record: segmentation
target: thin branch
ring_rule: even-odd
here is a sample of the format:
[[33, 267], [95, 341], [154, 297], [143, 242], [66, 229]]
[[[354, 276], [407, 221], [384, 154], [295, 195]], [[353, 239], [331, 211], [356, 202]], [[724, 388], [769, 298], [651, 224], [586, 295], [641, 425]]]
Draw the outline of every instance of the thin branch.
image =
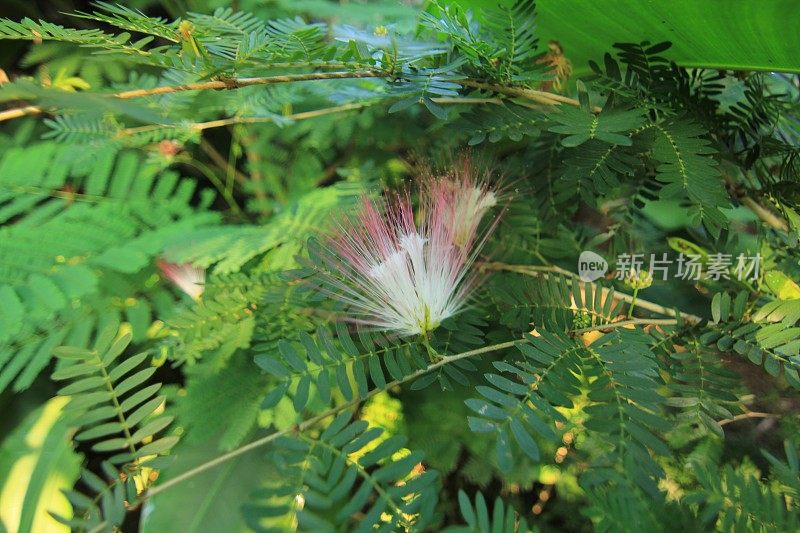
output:
[[[197, 131], [240, 124], [247, 124], [270, 123], [275, 121], [275, 117], [271, 116], [263, 117], [232, 117], [204, 122], [192, 123], [185, 127]], [[370, 103], [362, 103], [360, 104], [346, 104], [327, 108], [281, 116], [282, 119], [297, 120], [302, 120], [342, 112], [364, 108], [374, 104]], [[122, 129], [117, 134], [118, 137], [124, 137], [137, 134], [149, 132], [171, 127], [170, 125], [154, 124], [147, 125]]]
[[382, 387], [374, 389], [365, 395], [330, 409], [295, 426], [270, 434], [197, 466], [165, 482], [150, 489], [140, 497], [140, 501], [146, 500], [184, 481], [248, 452], [266, 445], [284, 435], [297, 432], [302, 432], [319, 422], [363, 401], [387, 389], [406, 383], [455, 361], [482, 354], [510, 348], [523, 341], [515, 340], [492, 345], [445, 357], [423, 369], [418, 370], [399, 380], [395, 380]]
[[170, 86], [164, 86], [147, 89], [139, 89], [120, 92], [113, 95], [117, 98], [127, 99], [189, 91], [206, 90], [231, 90], [251, 86], [281, 84], [301, 81], [341, 79], [388, 77], [390, 73], [374, 70], [362, 71], [318, 72], [311, 73], [270, 76], [265, 77], [235, 78]]
[[[212, 161], [217, 167], [226, 172], [228, 172], [229, 163], [209, 141], [203, 138], [200, 143], [200, 148]], [[237, 181], [242, 184], [246, 183], [248, 179], [245, 174], [234, 167], [233, 169], [234, 175]]]
[[[256, 208], [261, 215], [268, 215], [267, 200], [267, 195], [262, 184], [264, 180], [264, 175], [261, 168], [262, 157], [259, 150], [253, 147], [257, 137], [250, 132], [241, 137], [241, 143], [248, 163], [249, 171], [249, 178], [254, 183], [253, 192], [256, 199]], [[242, 126], [242, 130], [247, 131], [246, 127]]]
[[[222, 79], [194, 83], [124, 91], [112, 94], [114, 98], [129, 99], [189, 91], [212, 90], [232, 90], [248, 86], [267, 85], [317, 80], [390, 77], [391, 73], [378, 70], [318, 72], [259, 77]], [[467, 79], [458, 81], [464, 86], [487, 90], [513, 97], [526, 99], [543, 104], [553, 106], [562, 103], [577, 106], [581, 105], [577, 100], [554, 93], [529, 89], [494, 85]], [[24, 116], [44, 113], [40, 106], [25, 106], [0, 112], [0, 121], [8, 120]], [[464, 98], [443, 99], [438, 103], [502, 103], [501, 99]], [[593, 112], [599, 112], [601, 108], [595, 107]]]
[[761, 205], [755, 200], [747, 196], [743, 195], [741, 196], [737, 196], [737, 198], [741, 203], [752, 211], [760, 220], [774, 229], [785, 232], [788, 231], [788, 225], [786, 221], [765, 207]]
[[718, 422], [719, 425], [722, 426], [738, 421], [753, 418], [777, 418], [778, 415], [768, 413], [758, 412], [746, 412]]
[[[282, 118], [292, 120], [303, 120], [343, 112], [365, 108], [375, 104], [372, 103], [350, 103], [321, 109], [303, 112], [282, 116]], [[190, 128], [201, 131], [207, 129], [237, 124], [243, 124], [266, 123], [275, 121], [274, 117], [231, 117], [229, 118], [193, 124]]]
[[[582, 281], [578, 275], [569, 271], [553, 265], [538, 266], [534, 265], [513, 265], [497, 262], [490, 262], [482, 264], [482, 268], [489, 270], [501, 270], [515, 272], [536, 277], [549, 273], [559, 274], [568, 277], [568, 283], [572, 283], [576, 281], [584, 283], [590, 283], [594, 285], [603, 292], [604, 299], [610, 291], [608, 287], [603, 287], [593, 282]], [[702, 321], [703, 318], [693, 314], [683, 313], [667, 307], [637, 297], [636, 302], [637, 307], [656, 313], [676, 318], [680, 317], [685, 322], [696, 324]], [[630, 304], [633, 302], [633, 296], [620, 292], [615, 289], [613, 297]]]
[[[291, 120], [304, 120], [337, 113], [362, 109], [379, 104], [380, 100], [371, 102], [342, 104], [337, 106], [285, 115], [280, 118]], [[186, 127], [196, 131], [241, 124], [247, 124], [270, 123], [275, 121], [275, 117], [266, 116], [262, 117], [232, 117], [204, 122], [192, 123]], [[444, 104], [501, 104], [502, 100], [498, 98], [431, 98], [435, 103]], [[159, 130], [167, 126], [157, 124], [122, 129], [117, 135], [125, 136]]]
[[499, 98], [487, 98], [465, 97], [435, 97], [430, 99], [439, 104], [452, 104], [456, 105], [461, 104], [475, 104], [479, 105], [488, 104], [495, 104], [499, 105], [503, 104], [503, 99]]
[[733, 178], [729, 173], [725, 172], [723, 175], [728, 189], [731, 195], [735, 197], [740, 203], [749, 209], [763, 222], [774, 229], [785, 232], [788, 231], [788, 224], [783, 218], [777, 215], [754, 199], [747, 195], [735, 182]]
[[[354, 62], [312, 62], [285, 62], [271, 63], [267, 66], [272, 69], [293, 69], [298, 68], [321, 69], [346, 69], [356, 67], [368, 69], [371, 65], [366, 63]], [[264, 65], [257, 61], [253, 61], [250, 65], [259, 67]]]
[[[555, 93], [524, 88], [512, 87], [490, 84], [472, 80], [459, 80], [458, 83], [465, 86], [499, 93], [517, 98], [523, 98], [538, 102], [547, 105], [556, 105], [560, 103], [577, 107], [581, 107], [578, 100]], [[596, 114], [602, 111], [602, 108], [593, 105], [592, 110]]]
[[242, 209], [238, 204], [234, 196], [226, 189], [224, 185], [212, 170], [204, 163], [196, 159], [188, 157], [182, 157], [175, 160], [194, 168], [203, 174], [215, 187], [219, 192], [233, 212], [238, 216], [243, 217], [244, 213]]
[[43, 110], [37, 106], [25, 106], [23, 107], [16, 108], [3, 111], [0, 111], [0, 122], [17, 118], [23, 117], [23, 116], [40, 114]]
[[[388, 77], [390, 73], [374, 70], [360, 71], [317, 72], [302, 74], [279, 75], [263, 77], [235, 78], [169, 86], [163, 86], [147, 89], [137, 89], [115, 93], [110, 96], [121, 99], [128, 99], [190, 91], [209, 90], [231, 90], [249, 86], [278, 84], [316, 80]], [[0, 121], [8, 120], [28, 115], [40, 114], [44, 112], [40, 106], [26, 106], [0, 112]]]
[[569, 333], [578, 334], [582, 334], [587, 332], [618, 328], [633, 325], [678, 325], [678, 319], [652, 319], [638, 318], [636, 319], [625, 320], [606, 324], [592, 326], [573, 330]]

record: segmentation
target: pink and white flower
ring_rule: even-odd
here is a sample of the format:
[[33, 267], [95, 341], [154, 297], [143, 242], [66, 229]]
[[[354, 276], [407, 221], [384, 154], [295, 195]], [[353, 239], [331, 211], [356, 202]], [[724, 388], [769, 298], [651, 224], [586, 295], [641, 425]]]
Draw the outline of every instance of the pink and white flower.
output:
[[173, 283], [185, 293], [195, 300], [199, 300], [204, 290], [205, 278], [205, 270], [190, 264], [176, 264], [168, 262], [164, 260], [158, 260], [157, 265], [163, 275]]
[[378, 201], [364, 199], [360, 212], [354, 217], [341, 222], [338, 231], [328, 242], [327, 250], [339, 256], [340, 260], [332, 263], [337, 282], [335, 295], [347, 304], [351, 320], [382, 330], [391, 330], [403, 335], [426, 334], [463, 309], [475, 285], [477, 273], [471, 271], [471, 267], [494, 224], [483, 234], [479, 234], [479, 224], [489, 209], [496, 205], [498, 199], [485, 183], [479, 182], [468, 172], [457, 172], [447, 177], [429, 178], [420, 191], [420, 211], [417, 222], [409, 195], [402, 194]]

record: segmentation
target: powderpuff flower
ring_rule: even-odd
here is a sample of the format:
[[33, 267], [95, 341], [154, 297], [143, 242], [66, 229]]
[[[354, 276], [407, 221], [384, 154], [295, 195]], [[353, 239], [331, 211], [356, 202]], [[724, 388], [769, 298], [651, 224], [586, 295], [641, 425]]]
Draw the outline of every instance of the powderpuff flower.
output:
[[345, 303], [351, 320], [377, 329], [394, 331], [402, 335], [424, 335], [464, 308], [476, 284], [477, 274], [471, 271], [471, 267], [494, 224], [481, 235], [479, 225], [489, 209], [497, 204], [497, 198], [485, 183], [476, 182], [470, 174], [427, 179], [420, 192], [420, 211], [416, 221], [409, 194], [400, 194], [381, 201], [365, 199], [357, 215], [340, 223], [338, 230], [328, 241], [327, 249], [340, 260], [327, 262], [332, 270], [329, 280], [336, 289], [332, 294]]
[[204, 290], [205, 278], [205, 270], [190, 264], [176, 264], [168, 262], [164, 260], [158, 260], [157, 265], [162, 274], [185, 293], [195, 300], [199, 300]]

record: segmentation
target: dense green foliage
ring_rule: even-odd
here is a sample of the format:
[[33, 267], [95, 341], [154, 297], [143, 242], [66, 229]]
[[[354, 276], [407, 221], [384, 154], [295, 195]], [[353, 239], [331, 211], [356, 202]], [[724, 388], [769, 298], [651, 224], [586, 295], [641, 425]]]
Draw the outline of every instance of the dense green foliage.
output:
[[[523, 0], [475, 11], [441, 0], [413, 6], [391, 2], [342, 3], [307, 1], [253, 3], [253, 14], [208, 4], [200, 13], [176, 11], [177, 2], [142, 3], [145, 11], [101, 2], [60, 21], [0, 19], [0, 40], [24, 42], [0, 92], [0, 333], [0, 409], [11, 410], [0, 446], [0, 525], [15, 531], [67, 523], [76, 531], [395, 531], [664, 531], [792, 531], [800, 528], [800, 252], [800, 92], [797, 75], [679, 65], [672, 61], [670, 43], [652, 39], [601, 50], [569, 80], [569, 49], [541, 42], [534, 0]], [[354, 211], [360, 198], [400, 189], [426, 172], [456, 164], [461, 157], [489, 170], [501, 197], [495, 229], [473, 268], [485, 273], [467, 308], [425, 336], [402, 336], [341, 321], [347, 310], [326, 292], [337, 260], [320, 244], [342, 214]], [[651, 257], [694, 257], [706, 276], [690, 278], [678, 263], [650, 279], [620, 276], [624, 254], [643, 254], [645, 272]], [[201, 293], [177, 291], [165, 262], [206, 271]], [[611, 273], [588, 280], [575, 268], [583, 251], [595, 251], [609, 262]], [[737, 258], [757, 258], [748, 271]]]

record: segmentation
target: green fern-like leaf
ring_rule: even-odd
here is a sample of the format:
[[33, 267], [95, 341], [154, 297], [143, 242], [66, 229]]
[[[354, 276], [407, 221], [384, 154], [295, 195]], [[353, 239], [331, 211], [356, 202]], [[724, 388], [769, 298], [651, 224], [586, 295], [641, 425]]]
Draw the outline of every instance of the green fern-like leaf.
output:
[[763, 367], [768, 374], [775, 376], [782, 374], [791, 386], [800, 389], [800, 343], [797, 339], [800, 329], [795, 323], [800, 313], [797, 309], [796, 300], [791, 300], [787, 303], [767, 304], [757, 316], [759, 321], [745, 320], [746, 293], [741, 293], [734, 299], [727, 293], [717, 293], [712, 302], [712, 314], [718, 323], [700, 337], [700, 341], [706, 345], [713, 345], [721, 351], [732, 351]]
[[493, 366], [507, 375], [487, 374], [486, 378], [493, 386], [476, 389], [485, 398], [469, 400], [467, 404], [480, 417], [470, 417], [469, 422], [473, 431], [497, 433], [496, 459], [502, 470], [510, 470], [514, 463], [511, 439], [534, 461], [540, 461], [539, 447], [530, 433], [551, 440], [556, 436], [551, 426], [553, 421], [567, 422], [556, 407], [573, 407], [572, 398], [580, 395], [582, 388], [588, 386], [589, 405], [583, 409], [588, 418], [584, 424], [586, 429], [600, 444], [601, 453], [596, 457], [594, 467], [581, 478], [588, 487], [619, 481], [619, 471], [631, 471], [625, 475], [651, 493], [658, 492], [652, 479], [662, 476], [662, 471], [650, 455], [650, 451], [670, 456], [670, 451], [661, 439], [651, 432], [669, 430], [670, 423], [659, 415], [664, 399], [654, 390], [658, 384], [657, 364], [648, 344], [648, 336], [637, 330], [614, 330], [587, 347], [564, 336], [544, 332], [538, 337], [528, 337], [528, 343], [518, 345], [526, 359], [517, 363], [497, 362]]
[[169, 258], [176, 262], [189, 262], [205, 267], [215, 265], [214, 272], [221, 274], [236, 272], [247, 262], [257, 256], [270, 252], [266, 257], [276, 270], [295, 267], [294, 257], [309, 235], [324, 228], [324, 223], [335, 213], [352, 205], [363, 192], [359, 183], [341, 183], [334, 186], [314, 190], [288, 205], [272, 219], [268, 227], [256, 226], [230, 226], [226, 228], [203, 229], [195, 233], [187, 233], [171, 242]]
[[525, 80], [525, 73], [535, 70], [535, 58], [537, 54], [538, 42], [538, 37], [536, 33], [536, 17], [534, 0], [516, 0], [511, 7], [500, 5], [498, 9], [484, 11], [483, 16], [486, 28], [497, 40], [501, 47], [500, 56], [502, 64], [498, 66], [501, 79], [508, 81]]
[[512, 437], [520, 449], [535, 463], [541, 460], [539, 448], [531, 433], [552, 441], [557, 437], [550, 421], [565, 422], [565, 418], [555, 407], [573, 407], [569, 393], [577, 393], [580, 382], [576, 375], [580, 362], [578, 355], [583, 346], [574, 345], [567, 339], [561, 336], [545, 333], [540, 337], [527, 336], [528, 343], [519, 343], [518, 348], [525, 357], [523, 361], [512, 363], [501, 361], [493, 363], [494, 367], [505, 375], [489, 373], [484, 376], [491, 386], [479, 386], [475, 388], [484, 398], [467, 400], [466, 405], [479, 416], [468, 417], [469, 427], [476, 432], [496, 433], [496, 461], [501, 470], [508, 471], [513, 467]]
[[629, 110], [609, 109], [597, 114], [581, 109], [564, 106], [554, 113], [548, 114], [548, 118], [557, 123], [558, 125], [550, 127], [549, 131], [566, 135], [561, 141], [562, 145], [566, 147], [575, 147], [594, 139], [608, 144], [630, 146], [632, 142], [627, 133], [636, 130], [643, 125], [644, 119], [640, 110]]
[[217, 365], [222, 364], [238, 348], [249, 347], [255, 325], [252, 308], [259, 300], [268, 286], [266, 285], [253, 285], [249, 291], [225, 293], [206, 296], [194, 306], [181, 310], [167, 322], [174, 334], [163, 342], [164, 348], [168, 350], [170, 358], [178, 364], [186, 363], [193, 364], [202, 359], [205, 353], [224, 347], [224, 354], [218, 354], [215, 360]]
[[402, 380], [413, 372], [427, 367], [427, 363], [415, 344], [408, 342], [392, 342], [379, 333], [360, 332], [359, 338], [360, 350], [347, 330], [340, 321], [337, 325], [336, 343], [327, 328], [319, 327], [314, 336], [300, 331], [297, 344], [279, 340], [275, 352], [258, 353], [255, 357], [256, 364], [277, 379], [280, 383], [265, 399], [261, 407], [273, 407], [291, 388], [295, 411], [302, 411], [307, 405], [313, 391], [324, 406], [330, 403], [333, 391], [338, 390], [348, 402], [356, 397], [365, 397], [370, 390], [370, 380], [375, 388], [384, 388], [391, 380]]
[[463, 490], [459, 490], [458, 497], [459, 506], [462, 517], [466, 523], [466, 526], [452, 526], [445, 529], [445, 533], [531, 533], [538, 530], [538, 528], [530, 528], [526, 520], [518, 515], [512, 507], [505, 504], [501, 498], [496, 498], [491, 515], [482, 492], [475, 492], [474, 504]]
[[616, 481], [620, 466], [628, 478], [651, 495], [657, 494], [658, 490], [653, 480], [661, 477], [663, 472], [650, 453], [671, 457], [670, 450], [658, 434], [670, 430], [671, 424], [662, 414], [664, 399], [656, 390], [661, 382], [655, 357], [649, 346], [649, 337], [640, 330], [617, 329], [588, 345], [584, 374], [589, 380], [589, 400], [594, 403], [585, 409], [589, 418], [584, 426], [606, 444], [606, 451], [597, 458], [594, 466], [582, 478], [582, 483], [589, 487]]
[[704, 130], [694, 123], [683, 120], [675, 120], [661, 124], [654, 124], [655, 140], [652, 149], [652, 158], [661, 164], [656, 169], [658, 181], [666, 184], [661, 191], [662, 197], [684, 196], [692, 203], [692, 213], [710, 229], [725, 227], [727, 218], [718, 210], [730, 206], [729, 197], [724, 188], [720, 172], [713, 157], [715, 150], [709, 146], [710, 142], [703, 138]]
[[787, 500], [782, 493], [771, 484], [765, 483], [744, 470], [728, 465], [718, 470], [697, 465], [693, 471], [704, 490], [694, 492], [686, 498], [687, 503], [700, 503], [699, 519], [704, 523], [722, 530], [741, 532], [757, 530], [792, 531], [800, 527], [800, 511], [795, 500]]
[[180, 178], [173, 172], [158, 173], [158, 167], [146, 165], [133, 153], [102, 153], [90, 163], [75, 160], [74, 150], [47, 142], [7, 150], [0, 161], [0, 221], [15, 220], [0, 229], [0, 290], [4, 303], [0, 312], [0, 391], [13, 382], [17, 390], [25, 389], [49, 362], [53, 347], [63, 343], [86, 346], [94, 328], [100, 326], [108, 319], [129, 318], [138, 340], [150, 325], [149, 295], [139, 292], [137, 302], [122, 311], [116, 302], [121, 294], [133, 296], [130, 280], [151, 270], [154, 259], [173, 237], [191, 229], [215, 224], [219, 217], [202, 209], [213, 199], [213, 194], [203, 193], [199, 208], [193, 205], [194, 181]]
[[513, 141], [520, 141], [525, 136], [536, 138], [541, 133], [540, 124], [544, 118], [542, 114], [527, 108], [510, 104], [507, 104], [499, 107], [485, 108], [476, 108], [463, 115], [462, 119], [471, 137], [468, 142], [469, 145], [477, 145], [487, 140], [491, 143], [495, 143], [507, 138]]
[[560, 275], [545, 274], [536, 278], [512, 276], [505, 276], [491, 294], [492, 299], [496, 301], [501, 313], [501, 322], [518, 331], [530, 331], [533, 327], [546, 329], [550, 331], [566, 331], [583, 327], [596, 326], [610, 323], [621, 312], [621, 303], [614, 300], [614, 289], [606, 289], [596, 283], [585, 283]]
[[350, 531], [390, 531], [409, 528], [422, 529], [432, 520], [436, 499], [433, 482], [438, 478], [436, 471], [415, 472], [422, 459], [421, 453], [403, 451], [406, 437], [394, 436], [378, 441], [384, 431], [362, 421], [350, 422], [351, 414], [342, 412], [317, 438], [303, 434], [278, 441], [281, 450], [276, 453], [275, 460], [283, 475], [283, 483], [266, 487], [254, 494], [259, 503], [248, 505], [245, 511], [250, 526], [259, 531], [269, 530], [277, 522], [286, 523], [287, 516], [294, 517], [299, 531], [332, 531], [344, 528]]
[[124, 472], [124, 479], [114, 465], [106, 461], [101, 464], [102, 477], [87, 469], [82, 469], [81, 480], [90, 496], [82, 491], [75, 490], [63, 491], [73, 508], [73, 518], [67, 518], [55, 513], [50, 513], [53, 518], [64, 525], [69, 526], [71, 531], [80, 533], [93, 532], [112, 532], [120, 528], [126, 516], [126, 505], [130, 502], [135, 501], [137, 495], [136, 480], [129, 472]]
[[783, 484], [783, 488], [787, 493], [791, 494], [795, 501], [800, 497], [800, 460], [798, 460], [798, 446], [796, 442], [792, 440], [786, 440], [784, 443], [786, 458], [785, 462], [764, 449], [762, 453], [770, 463], [772, 467], [772, 473], [775, 478]]
[[168, 23], [165, 19], [158, 17], [148, 17], [140, 11], [123, 6], [100, 1], [93, 3], [99, 10], [92, 13], [78, 12], [76, 16], [82, 18], [105, 23], [127, 31], [131, 31], [156, 36], [172, 42], [178, 42], [178, 22]]
[[[670, 359], [669, 370], [671, 379], [670, 388], [676, 395], [667, 399], [667, 404], [680, 409], [678, 420], [697, 429], [700, 436], [709, 430], [722, 438], [724, 432], [718, 421], [733, 416], [732, 411], [738, 402], [737, 396], [732, 392], [738, 383], [737, 376], [721, 364], [717, 356], [704, 348], [697, 339], [692, 339], [685, 350], [675, 351], [668, 354]], [[685, 427], [682, 423], [678, 431], [683, 432]]]
[[118, 335], [118, 324], [112, 323], [99, 331], [92, 350], [64, 346], [56, 349], [56, 356], [70, 364], [63, 364], [53, 373], [52, 378], [57, 381], [70, 380], [69, 384], [61, 388], [58, 393], [72, 398], [66, 409], [72, 421], [80, 430], [74, 438], [79, 441], [92, 441], [92, 451], [113, 454], [108, 460], [112, 464], [144, 463], [153, 456], [163, 455], [179, 440], [177, 436], [154, 437], [172, 423], [173, 417], [155, 414], [165, 401], [165, 396], [156, 396], [161, 387], [161, 383], [147, 384], [157, 369], [152, 366], [141, 368], [148, 356], [146, 352], [134, 355], [117, 362], [131, 341], [131, 334]]

